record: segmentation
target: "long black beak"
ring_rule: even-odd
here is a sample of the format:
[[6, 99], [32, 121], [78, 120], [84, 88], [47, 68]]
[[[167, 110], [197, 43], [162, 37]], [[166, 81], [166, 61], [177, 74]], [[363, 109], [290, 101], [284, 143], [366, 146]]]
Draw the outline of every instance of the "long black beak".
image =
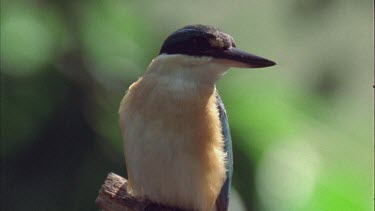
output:
[[272, 61], [246, 52], [234, 47], [231, 47], [227, 49], [214, 50], [209, 53], [213, 58], [219, 59], [222, 63], [232, 67], [249, 68], [260, 68], [272, 66], [276, 64], [276, 63]]

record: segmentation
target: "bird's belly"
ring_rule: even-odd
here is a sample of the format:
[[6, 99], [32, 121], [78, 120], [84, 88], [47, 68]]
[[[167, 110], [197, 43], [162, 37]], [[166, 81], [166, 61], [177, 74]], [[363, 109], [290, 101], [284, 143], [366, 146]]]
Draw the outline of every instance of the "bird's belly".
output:
[[187, 209], [204, 210], [213, 210], [215, 202], [225, 179], [225, 156], [222, 146], [221, 128], [215, 128], [215, 125], [220, 125], [217, 119], [210, 120], [210, 114], [214, 119], [218, 116], [215, 112], [212, 114], [207, 113], [201, 118], [191, 118], [195, 115], [186, 111], [182, 114], [169, 109], [169, 116], [154, 114], [150, 115], [140, 112], [134, 112], [128, 113], [124, 119], [126, 127], [124, 134], [124, 142], [125, 152], [129, 181], [129, 185], [133, 194], [144, 196], [153, 201], [172, 206], [176, 206]]

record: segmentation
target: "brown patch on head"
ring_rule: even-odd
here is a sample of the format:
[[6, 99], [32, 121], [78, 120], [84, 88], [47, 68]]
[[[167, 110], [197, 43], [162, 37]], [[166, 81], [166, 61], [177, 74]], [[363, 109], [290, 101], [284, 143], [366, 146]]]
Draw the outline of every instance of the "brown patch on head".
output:
[[213, 37], [215, 38], [211, 38], [209, 41], [210, 46], [214, 48], [221, 48], [219, 49], [226, 47], [225, 43], [223, 39], [219, 37]]

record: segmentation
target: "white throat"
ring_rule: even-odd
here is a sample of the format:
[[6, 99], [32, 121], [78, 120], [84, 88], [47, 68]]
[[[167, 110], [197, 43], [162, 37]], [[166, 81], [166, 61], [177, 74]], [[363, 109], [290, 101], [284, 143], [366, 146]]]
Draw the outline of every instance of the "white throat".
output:
[[229, 67], [222, 64], [216, 62], [214, 58], [205, 56], [199, 57], [176, 54], [172, 55], [162, 54], [153, 59], [145, 75], [145, 76], [150, 75], [156, 76], [162, 78], [171, 82], [174, 84], [179, 84], [183, 85], [194, 84], [197, 86], [209, 86], [214, 87], [215, 83], [222, 75], [226, 73]]

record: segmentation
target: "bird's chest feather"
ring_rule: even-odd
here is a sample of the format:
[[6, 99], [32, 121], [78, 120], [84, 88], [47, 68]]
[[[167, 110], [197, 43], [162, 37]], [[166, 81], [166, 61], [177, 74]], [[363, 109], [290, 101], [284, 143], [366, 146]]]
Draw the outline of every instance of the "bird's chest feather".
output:
[[152, 200], [169, 205], [198, 210], [213, 210], [215, 202], [225, 179], [225, 154], [223, 150], [223, 141], [218, 111], [216, 106], [215, 89], [200, 90], [187, 88], [189, 91], [176, 93], [175, 90], [159, 89], [157, 85], [150, 82], [142, 84], [142, 79], [134, 84], [124, 98], [120, 110], [120, 121], [124, 142], [124, 147], [130, 187], [135, 195], [143, 195]]

